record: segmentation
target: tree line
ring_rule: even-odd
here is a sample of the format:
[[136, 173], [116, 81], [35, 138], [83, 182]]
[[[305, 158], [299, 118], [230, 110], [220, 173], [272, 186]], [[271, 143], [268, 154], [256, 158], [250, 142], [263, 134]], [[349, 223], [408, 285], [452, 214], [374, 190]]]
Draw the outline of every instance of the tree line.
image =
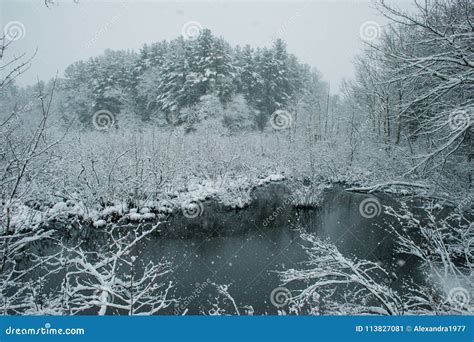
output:
[[62, 106], [64, 112], [76, 114], [83, 124], [88, 125], [94, 112], [105, 109], [115, 114], [126, 113], [145, 121], [153, 120], [163, 125], [179, 125], [189, 120], [190, 112], [185, 110], [201, 103], [206, 96], [212, 97], [224, 109], [237, 100], [237, 106], [248, 108], [247, 118], [228, 116], [227, 124], [239, 127], [239, 121], [247, 120], [252, 128], [263, 130], [272, 114], [278, 109], [291, 111], [294, 103], [303, 99], [310, 102], [312, 97], [319, 96], [324, 85], [317, 70], [299, 62], [295, 56], [289, 53], [283, 40], [279, 39], [275, 40], [272, 46], [254, 49], [248, 45], [234, 48], [222, 38], [214, 36], [210, 30], [204, 29], [196, 40], [187, 40], [182, 37], [169, 41], [163, 41], [143, 46], [138, 53], [131, 51], [115, 51], [107, 50], [103, 55], [74, 63], [67, 68], [61, 86], [64, 91]]

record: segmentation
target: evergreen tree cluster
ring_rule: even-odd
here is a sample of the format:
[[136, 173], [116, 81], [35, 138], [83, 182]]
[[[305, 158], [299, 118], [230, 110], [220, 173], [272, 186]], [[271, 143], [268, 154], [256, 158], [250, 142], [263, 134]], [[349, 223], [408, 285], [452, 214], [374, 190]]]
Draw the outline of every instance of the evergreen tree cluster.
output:
[[[300, 63], [296, 57], [287, 52], [286, 45], [281, 39], [277, 39], [270, 48], [253, 48], [248, 45], [234, 48], [222, 38], [214, 36], [209, 29], [204, 29], [196, 40], [186, 40], [180, 37], [169, 42], [165, 41], [143, 46], [138, 53], [127, 51], [106, 51], [102, 56], [74, 63], [66, 69], [65, 78], [62, 83], [65, 94], [63, 108], [65, 112], [78, 115], [81, 122], [87, 124], [95, 111], [106, 109], [115, 114], [127, 112], [137, 116], [143, 121], [154, 120], [165, 125], [180, 125], [187, 119], [180, 115], [188, 109], [199, 105], [204, 97], [210, 95], [218, 99], [224, 109], [240, 104], [249, 109], [249, 115], [254, 127], [264, 130], [273, 112], [279, 109], [291, 111], [291, 106], [305, 95], [313, 97], [316, 90], [320, 88], [319, 74], [308, 66]], [[227, 113], [225, 122], [232, 122]]]

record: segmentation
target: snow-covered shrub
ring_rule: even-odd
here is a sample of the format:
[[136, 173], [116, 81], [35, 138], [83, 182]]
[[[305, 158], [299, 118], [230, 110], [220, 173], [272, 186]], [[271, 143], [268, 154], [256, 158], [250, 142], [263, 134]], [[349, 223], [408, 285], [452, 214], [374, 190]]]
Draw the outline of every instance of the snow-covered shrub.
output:
[[290, 269], [279, 272], [282, 282], [297, 288], [292, 294], [287, 314], [385, 314], [390, 315], [413, 314], [471, 314], [474, 309], [472, 294], [473, 275], [474, 227], [466, 218], [454, 213], [442, 219], [434, 213], [441, 207], [434, 207], [416, 215], [409, 211], [404, 204], [400, 210], [395, 211], [392, 207], [385, 207], [386, 213], [396, 218], [401, 225], [387, 227], [390, 233], [396, 235], [399, 245], [396, 252], [407, 255], [411, 255], [421, 260], [427, 275], [427, 283], [416, 283], [409, 279], [404, 281], [401, 289], [395, 291], [387, 280], [391, 278], [389, 272], [375, 262], [353, 258], [343, 255], [332, 243], [322, 240], [313, 234], [301, 233], [308, 259], [300, 269]]
[[454, 314], [468, 314], [474, 312], [474, 299], [471, 295], [474, 290], [474, 226], [468, 217], [454, 211], [445, 217], [441, 212], [441, 206], [433, 205], [423, 208], [415, 214], [404, 202], [398, 210], [388, 206], [384, 209], [386, 213], [396, 218], [402, 228], [391, 226], [386, 228], [398, 238], [398, 252], [414, 256], [423, 263], [428, 280], [431, 284], [432, 290], [422, 286], [413, 295], [416, 300], [416, 305], [412, 304], [413, 308], [425, 309], [428, 313], [433, 312], [440, 312]]
[[398, 293], [379, 280], [385, 276], [388, 276], [387, 272], [376, 263], [365, 260], [353, 260], [345, 256], [332, 244], [319, 238], [314, 235], [303, 233], [302, 237], [309, 246], [304, 247], [309, 258], [303, 269], [289, 269], [279, 273], [284, 284], [297, 283], [305, 285], [292, 296], [289, 309], [290, 314], [375, 314], [396, 315], [404, 313], [403, 302]]
[[[169, 292], [174, 286], [173, 282], [164, 281], [163, 276], [171, 272], [170, 265], [167, 261], [156, 263], [139, 259], [129, 252], [156, 230], [158, 225], [151, 226], [146, 228], [140, 225], [123, 235], [116, 226], [112, 226], [102, 233], [106, 234], [107, 247], [99, 252], [88, 250], [81, 246], [71, 247], [65, 240], [55, 239], [57, 252], [45, 256], [28, 253], [33, 263], [33, 268], [12, 272], [0, 272], [0, 297], [4, 314], [34, 314], [73, 315], [94, 312], [98, 315], [115, 314], [140, 315], [154, 315], [177, 301], [169, 297]], [[26, 279], [32, 269], [39, 275], [37, 279]], [[47, 292], [43, 287], [46, 282], [54, 283]], [[106, 221], [100, 220], [95, 222], [98, 228]], [[15, 295], [6, 295], [13, 290]], [[46, 238], [51, 235], [46, 235], [41, 238]]]

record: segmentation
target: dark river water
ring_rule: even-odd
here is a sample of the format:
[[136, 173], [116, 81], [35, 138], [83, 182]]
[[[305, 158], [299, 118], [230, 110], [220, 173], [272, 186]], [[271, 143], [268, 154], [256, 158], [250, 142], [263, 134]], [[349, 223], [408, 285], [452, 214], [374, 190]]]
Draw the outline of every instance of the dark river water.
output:
[[[402, 279], [409, 277], [420, 277], [413, 261], [395, 253], [395, 243], [393, 237], [383, 228], [391, 219], [381, 214], [373, 218], [364, 218], [359, 211], [359, 203], [370, 196], [346, 192], [342, 187], [336, 186], [326, 192], [321, 208], [298, 210], [287, 204], [290, 195], [283, 184], [273, 184], [253, 191], [254, 203], [244, 210], [232, 211], [211, 202], [205, 204], [202, 216], [191, 219], [179, 216], [172, 218], [163, 229], [163, 235], [149, 242], [140, 253], [142, 258], [156, 260], [163, 258], [171, 261], [173, 269], [171, 278], [176, 285], [175, 295], [187, 300], [188, 314], [198, 314], [206, 312], [217, 290], [209, 283], [230, 284], [228, 289], [243, 313], [249, 310], [257, 314], [277, 314], [277, 308], [269, 301], [272, 290], [281, 285], [278, 275], [275, 271], [302, 267], [301, 263], [307, 260], [298, 229], [317, 234], [321, 238], [330, 240], [345, 255], [379, 262], [392, 273], [388, 281], [394, 289], [398, 288]], [[380, 204], [396, 206], [396, 202], [388, 196], [378, 197]], [[270, 222], [267, 217], [275, 217]], [[182, 312], [175, 309], [174, 314]]]
[[[187, 218], [181, 215], [174, 215], [161, 225], [160, 231], [132, 251], [139, 260], [159, 262], [165, 260], [171, 263], [172, 271], [163, 281], [172, 281], [175, 286], [168, 296], [180, 300], [187, 308], [186, 314], [207, 314], [216, 301], [217, 291], [215, 284], [226, 284], [241, 314], [278, 314], [278, 309], [269, 301], [272, 290], [282, 285], [277, 272], [292, 268], [301, 268], [307, 257], [302, 247], [301, 230], [312, 233], [335, 244], [343, 255], [380, 263], [391, 274], [385, 279], [379, 279], [395, 289], [402, 290], [400, 284], [409, 277], [418, 282], [423, 280], [415, 261], [405, 255], [398, 255], [395, 251], [396, 247], [394, 238], [383, 228], [389, 223], [394, 223], [391, 217], [382, 213], [370, 219], [360, 215], [359, 206], [363, 200], [374, 196], [347, 192], [338, 184], [325, 192], [324, 199], [318, 208], [298, 210], [289, 205], [290, 194], [284, 183], [275, 183], [253, 190], [253, 201], [246, 209], [230, 210], [211, 200], [204, 203], [202, 215], [195, 218]], [[94, 233], [89, 238], [89, 250], [99, 251], [105, 246], [99, 235], [101, 230], [93, 229]], [[383, 205], [397, 206], [397, 202], [389, 196], [381, 195], [376, 198]], [[164, 314], [183, 314], [183, 307], [173, 306], [159, 313]], [[235, 314], [234, 306], [226, 306], [226, 313]], [[59, 278], [52, 282], [58, 284], [62, 282]], [[284, 285], [291, 290], [296, 290], [291, 285]], [[97, 314], [92, 311], [85, 314]]]

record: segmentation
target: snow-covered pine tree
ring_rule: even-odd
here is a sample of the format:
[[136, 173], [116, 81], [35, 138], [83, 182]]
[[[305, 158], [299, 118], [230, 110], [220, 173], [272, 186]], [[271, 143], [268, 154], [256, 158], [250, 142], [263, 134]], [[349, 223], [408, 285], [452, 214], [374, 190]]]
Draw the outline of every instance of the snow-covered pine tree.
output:
[[204, 29], [197, 40], [187, 42], [187, 64], [189, 68], [186, 78], [185, 86], [186, 94], [188, 104], [195, 104], [203, 95], [216, 93], [223, 102], [229, 101], [232, 95], [232, 81], [236, 74], [232, 59], [230, 46], [222, 39], [214, 37], [209, 29]]
[[90, 113], [92, 112], [95, 101], [94, 95], [91, 88], [91, 80], [90, 67], [88, 63], [89, 62], [79, 61], [67, 67], [65, 71], [65, 79], [63, 83], [64, 97], [62, 101], [62, 107], [66, 114], [75, 115], [82, 124], [89, 126], [90, 124]]
[[185, 58], [185, 40], [181, 37], [170, 42], [170, 47], [167, 61], [161, 70], [162, 70], [161, 82], [158, 86], [158, 94], [157, 101], [161, 110], [166, 113], [166, 120], [170, 125], [173, 121], [173, 113], [177, 112], [181, 106], [185, 105], [185, 99], [183, 95], [184, 91], [184, 86], [186, 79], [188, 68]]
[[283, 108], [287, 103], [291, 95], [293, 90], [293, 86], [291, 83], [292, 78], [290, 66], [290, 60], [289, 55], [286, 49], [286, 43], [281, 39], [277, 39], [272, 46], [274, 63], [276, 67], [274, 71], [274, 80], [276, 87], [274, 93], [275, 99], [275, 103], [278, 108], [277, 109]]
[[161, 119], [161, 111], [158, 102], [159, 91], [158, 87], [161, 82], [162, 70], [164, 66], [168, 63], [169, 57], [169, 43], [166, 41], [151, 44], [150, 46], [146, 44], [141, 48], [139, 57], [136, 62], [135, 71], [137, 75], [135, 94], [134, 100], [135, 104], [135, 110], [140, 116], [145, 121], [152, 119]]
[[242, 49], [236, 48], [235, 57], [235, 63], [238, 69], [239, 74], [237, 86], [237, 91], [242, 94], [250, 105], [256, 107], [258, 97], [259, 85], [264, 81], [258, 72], [257, 65], [255, 58], [255, 51], [247, 44]]
[[130, 111], [133, 107], [134, 91], [138, 77], [135, 69], [137, 56], [133, 52], [125, 51], [118, 51], [106, 50], [104, 55], [90, 59], [86, 62], [78, 62], [68, 67], [65, 72], [65, 78], [63, 87], [65, 91], [65, 98], [62, 104], [67, 111], [74, 113], [79, 116], [79, 121], [88, 127], [92, 127], [92, 117], [95, 112], [101, 110], [106, 110], [117, 116], [125, 106]]
[[277, 39], [270, 50], [266, 48], [262, 49], [256, 61], [258, 69], [264, 83], [260, 85], [261, 91], [257, 105], [260, 112], [257, 118], [257, 125], [259, 129], [263, 130], [272, 113], [278, 109], [286, 108], [292, 89], [290, 81], [290, 72], [288, 59], [288, 55], [285, 44], [281, 39]]

